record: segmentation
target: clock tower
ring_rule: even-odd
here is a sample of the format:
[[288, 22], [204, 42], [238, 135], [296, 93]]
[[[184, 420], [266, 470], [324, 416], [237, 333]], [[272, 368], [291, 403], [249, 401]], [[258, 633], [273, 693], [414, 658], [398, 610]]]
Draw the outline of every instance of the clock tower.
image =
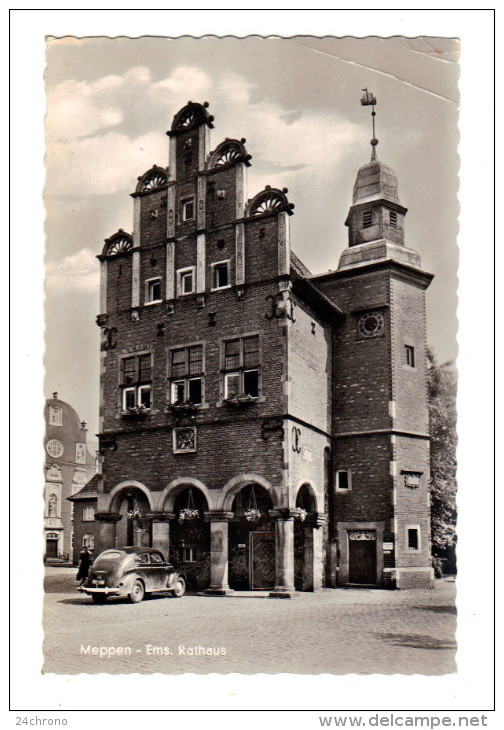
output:
[[377, 159], [375, 138], [373, 133], [371, 161], [359, 169], [353, 191], [353, 198], [346, 222], [348, 229], [348, 246], [342, 253], [337, 270], [310, 279], [345, 313], [345, 321], [334, 332], [333, 426], [334, 432], [334, 488], [330, 496], [332, 537], [331, 570], [334, 582], [341, 584], [382, 584], [402, 588], [431, 586], [433, 581], [430, 552], [429, 459], [428, 409], [426, 385], [426, 331], [425, 292], [433, 277], [422, 269], [419, 255], [405, 245], [405, 217], [407, 210], [400, 202], [397, 176], [390, 167]]

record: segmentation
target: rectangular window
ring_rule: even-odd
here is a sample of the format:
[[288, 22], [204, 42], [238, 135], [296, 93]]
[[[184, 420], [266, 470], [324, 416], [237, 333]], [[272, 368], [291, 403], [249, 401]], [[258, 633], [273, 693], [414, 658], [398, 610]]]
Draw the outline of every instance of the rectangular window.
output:
[[56, 426], [63, 426], [62, 409], [58, 407], [49, 406], [49, 424]]
[[258, 389], [259, 385], [258, 378], [258, 369], [252, 370], [245, 370], [243, 373], [243, 391], [244, 393], [253, 397], [258, 397], [259, 394]]
[[238, 396], [241, 392], [241, 377], [240, 373], [225, 373], [225, 391], [224, 398], [230, 398]]
[[340, 469], [336, 471], [336, 490], [341, 491], [347, 491], [351, 489], [351, 471], [347, 469]]
[[194, 293], [195, 283], [195, 267], [186, 267], [188, 268], [181, 269], [177, 271], [177, 286], [178, 296], [182, 296], [187, 295]]
[[365, 211], [363, 214], [363, 228], [367, 228], [372, 226], [373, 220], [373, 215], [372, 211]]
[[129, 357], [122, 360], [122, 381], [123, 385], [128, 385], [135, 382], [136, 374], [136, 357]]
[[82, 540], [82, 547], [86, 547], [90, 549], [94, 549], [94, 535], [88, 534], [84, 534]]
[[123, 412], [140, 407], [144, 410], [151, 408], [152, 378], [152, 355], [149, 353], [139, 355], [131, 356], [122, 359], [121, 364], [121, 380], [122, 390], [121, 403]]
[[83, 507], [82, 518], [83, 521], [93, 521], [94, 519], [95, 511], [95, 507], [91, 505], [88, 505]]
[[417, 472], [404, 471], [400, 472], [404, 475], [404, 483], [405, 487], [412, 489], [419, 488], [421, 483], [421, 478], [422, 472]]
[[194, 405], [201, 405], [203, 397], [203, 345], [195, 345], [176, 349], [171, 351], [170, 364], [170, 379], [169, 398], [171, 404], [179, 404], [188, 401]]
[[414, 347], [409, 345], [405, 345], [405, 361], [407, 366], [414, 368], [415, 366], [415, 352]]
[[225, 399], [236, 397], [242, 395], [248, 395], [255, 398], [259, 397], [259, 378], [260, 360], [259, 335], [228, 340], [223, 343], [224, 396]]
[[181, 199], [182, 217], [182, 221], [186, 221], [193, 220], [195, 216], [195, 206], [194, 197], [193, 196]]
[[212, 285], [212, 289], [219, 289], [223, 288], [228, 287], [230, 283], [229, 278], [229, 260], [224, 262], [220, 262], [212, 265], [213, 274]]
[[161, 285], [161, 278], [154, 278], [146, 281], [146, 303], [162, 302]]
[[389, 214], [389, 223], [391, 227], [397, 227], [397, 213], [394, 211], [390, 211]]
[[233, 369], [240, 366], [240, 340], [236, 339], [225, 342], [225, 370]]
[[407, 532], [407, 547], [408, 551], [420, 551], [420, 528], [417, 526], [407, 526], [406, 530]]
[[192, 563], [196, 562], [196, 548], [192, 547], [181, 547], [179, 550], [179, 558], [180, 562], [185, 563]]

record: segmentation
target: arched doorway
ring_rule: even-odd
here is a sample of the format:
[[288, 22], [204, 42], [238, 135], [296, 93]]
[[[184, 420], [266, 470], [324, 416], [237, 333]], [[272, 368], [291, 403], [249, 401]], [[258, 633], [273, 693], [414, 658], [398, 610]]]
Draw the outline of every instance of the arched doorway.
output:
[[296, 499], [296, 507], [299, 511], [299, 516], [295, 519], [294, 530], [294, 578], [296, 590], [305, 591], [310, 591], [314, 589], [313, 567], [314, 563], [313, 547], [313, 518], [316, 512], [316, 502], [311, 487], [304, 483], [298, 491]]
[[131, 546], [151, 547], [152, 543], [152, 522], [144, 516], [151, 512], [147, 497], [144, 492], [133, 486], [124, 488], [115, 496], [111, 511], [121, 515], [121, 519], [117, 522], [116, 529], [116, 547]]
[[275, 588], [275, 538], [274, 523], [269, 513], [273, 506], [270, 495], [264, 487], [253, 483], [244, 486], [236, 493], [232, 505], [233, 518], [229, 524], [229, 586], [236, 590], [263, 590]]
[[188, 486], [182, 488], [173, 501], [174, 520], [170, 524], [170, 561], [184, 574], [188, 587], [198, 590], [202, 590], [208, 586], [210, 581], [210, 528], [209, 523], [205, 521], [205, 513], [208, 509], [207, 499], [197, 487]]

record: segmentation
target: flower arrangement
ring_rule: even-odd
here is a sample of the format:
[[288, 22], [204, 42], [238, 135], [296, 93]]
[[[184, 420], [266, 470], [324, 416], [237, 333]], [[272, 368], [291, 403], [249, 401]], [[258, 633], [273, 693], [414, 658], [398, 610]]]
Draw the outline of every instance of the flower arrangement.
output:
[[297, 508], [297, 518], [301, 521], [305, 521], [307, 514], [307, 510], [306, 510], [302, 508]]
[[187, 507], [179, 511], [179, 522], [190, 521], [198, 517], [200, 512], [196, 509]]
[[137, 405], [139, 406], [132, 406], [121, 412], [121, 415], [126, 416], [145, 416], [150, 412], [150, 408], [142, 404]]
[[141, 516], [140, 512], [138, 508], [130, 509], [127, 513], [127, 519], [139, 519]]
[[262, 517], [262, 513], [259, 509], [255, 508], [249, 508], [244, 511], [244, 515], [248, 522], [253, 522], [258, 520]]
[[247, 393], [240, 394], [234, 394], [226, 398], [224, 402], [228, 405], [232, 406], [237, 407], [244, 405], [248, 405], [256, 402], [257, 398]]
[[196, 410], [197, 406], [192, 401], [189, 400], [177, 401], [169, 406], [174, 411], [191, 411]]

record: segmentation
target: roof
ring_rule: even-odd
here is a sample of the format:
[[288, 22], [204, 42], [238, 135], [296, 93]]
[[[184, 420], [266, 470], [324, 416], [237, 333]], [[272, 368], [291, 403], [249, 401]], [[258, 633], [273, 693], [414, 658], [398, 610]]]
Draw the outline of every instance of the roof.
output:
[[95, 474], [78, 492], [67, 498], [71, 501], [97, 497], [98, 493], [98, 487], [101, 476], [100, 474]]
[[372, 160], [371, 162], [361, 167], [358, 172], [353, 191], [353, 205], [383, 199], [394, 202], [400, 205], [398, 194], [398, 182], [396, 173], [389, 166], [378, 160]]
[[293, 273], [297, 274], [298, 276], [307, 277], [311, 275], [310, 271], [298, 257], [298, 256], [291, 251], [290, 258], [291, 269]]

